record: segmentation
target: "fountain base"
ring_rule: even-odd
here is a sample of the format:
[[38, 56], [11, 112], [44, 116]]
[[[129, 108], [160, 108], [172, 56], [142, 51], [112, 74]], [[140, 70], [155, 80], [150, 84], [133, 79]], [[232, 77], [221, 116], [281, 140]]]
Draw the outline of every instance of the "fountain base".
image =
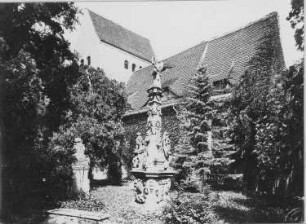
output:
[[177, 172], [170, 170], [161, 171], [147, 170], [133, 169], [130, 173], [136, 178], [134, 183], [135, 195], [135, 201], [139, 203], [153, 204], [158, 203], [167, 199], [170, 188], [171, 189], [174, 178]]

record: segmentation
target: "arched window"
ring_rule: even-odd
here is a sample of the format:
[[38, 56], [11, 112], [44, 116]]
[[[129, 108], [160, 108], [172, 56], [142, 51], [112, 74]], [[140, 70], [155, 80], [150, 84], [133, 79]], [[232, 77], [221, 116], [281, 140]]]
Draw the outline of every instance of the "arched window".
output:
[[81, 59], [81, 66], [84, 66], [84, 59]]
[[133, 62], [132, 67], [132, 71], [134, 72], [136, 68], [136, 66]]
[[89, 67], [91, 64], [91, 57], [89, 55], [87, 58], [87, 63]]
[[128, 61], [126, 59], [124, 62], [124, 68], [127, 69], [128, 69]]

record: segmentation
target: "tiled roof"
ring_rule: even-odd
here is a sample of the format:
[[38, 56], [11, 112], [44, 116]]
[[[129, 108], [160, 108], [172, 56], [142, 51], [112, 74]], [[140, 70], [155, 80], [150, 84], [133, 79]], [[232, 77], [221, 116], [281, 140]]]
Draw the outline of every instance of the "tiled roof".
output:
[[[170, 90], [179, 96], [183, 96], [188, 94], [187, 87], [191, 77], [195, 74], [197, 69], [204, 66], [207, 68], [207, 73], [212, 81], [217, 81], [228, 77], [229, 73], [234, 82], [238, 80], [244, 72], [246, 68], [246, 64], [256, 52], [262, 38], [269, 29], [268, 25], [275, 25], [278, 32], [278, 26], [277, 13], [271, 13], [265, 17], [250, 24], [240, 29], [209, 41], [201, 43], [185, 51], [163, 61], [170, 64], [174, 67], [163, 72], [162, 79], [162, 85], [167, 84]], [[138, 110], [145, 105], [147, 99], [147, 95], [146, 91], [152, 83], [153, 79], [151, 75], [153, 69], [151, 65], [134, 73], [129, 80], [126, 87], [128, 96], [128, 101], [134, 110]], [[284, 61], [281, 47], [279, 47], [280, 51], [276, 56], [279, 57], [280, 67], [284, 67]], [[279, 34], [277, 37], [279, 45], [280, 43]]]
[[[171, 57], [165, 60], [164, 59], [164, 63], [172, 65], [173, 67], [163, 72], [161, 79], [162, 85], [167, 84], [165, 83], [171, 84], [168, 87], [170, 91], [180, 96], [184, 93], [184, 85], [190, 77], [196, 73], [196, 69], [204, 50], [206, 44], [203, 42], [198, 45], [178, 54]], [[149, 66], [139, 70], [134, 73], [133, 74], [127, 83], [126, 88], [128, 96], [128, 101], [131, 105], [133, 109], [138, 109], [145, 105], [147, 98], [147, 89], [151, 86], [153, 81], [152, 74], [153, 70], [153, 66]]]
[[88, 11], [91, 18], [95, 29], [100, 40], [106, 43], [121, 49], [127, 52], [143, 59], [150, 62], [154, 54], [152, 47], [148, 39], [128, 30], [125, 28], [89, 10]]
[[[226, 78], [231, 72], [230, 77], [234, 79], [231, 81], [237, 82], [246, 69], [246, 63], [254, 56], [262, 38], [263, 38], [265, 34], [269, 32], [270, 30], [269, 26], [273, 25], [276, 26], [276, 30], [279, 31], [278, 26], [277, 13], [274, 12], [259, 20], [251, 23], [244, 27], [240, 29], [209, 41], [207, 51], [204, 58], [199, 62], [199, 67], [207, 67], [207, 73], [210, 77], [212, 81], [220, 80]], [[284, 64], [282, 56], [282, 51], [279, 55]]]

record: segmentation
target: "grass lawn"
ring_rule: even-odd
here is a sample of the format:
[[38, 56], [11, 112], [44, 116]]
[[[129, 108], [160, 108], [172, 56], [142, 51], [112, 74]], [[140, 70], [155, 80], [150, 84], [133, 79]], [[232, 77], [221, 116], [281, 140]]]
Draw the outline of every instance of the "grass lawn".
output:
[[221, 191], [219, 192], [213, 192], [214, 196], [216, 199], [212, 206], [215, 213], [219, 219], [226, 223], [281, 223], [285, 222], [285, 217], [288, 211], [279, 203], [275, 201], [271, 201], [267, 199], [263, 198], [254, 198], [248, 197], [240, 193], [229, 191]]
[[[285, 216], [289, 210], [282, 206], [282, 202], [274, 200], [270, 200], [262, 197], [254, 198], [246, 196], [242, 193], [230, 191], [215, 191], [210, 194], [214, 199], [212, 203], [212, 213], [214, 213], [219, 223], [275, 223], [281, 223], [285, 222]], [[165, 204], [159, 206], [154, 209], [149, 210], [143, 206], [134, 202], [133, 184], [129, 182], [122, 186], [109, 186], [99, 187], [92, 191], [92, 195], [105, 203], [104, 212], [108, 213], [111, 216], [109, 220], [113, 223], [158, 223], [164, 223], [162, 214]], [[176, 192], [172, 192], [169, 196], [174, 196]]]

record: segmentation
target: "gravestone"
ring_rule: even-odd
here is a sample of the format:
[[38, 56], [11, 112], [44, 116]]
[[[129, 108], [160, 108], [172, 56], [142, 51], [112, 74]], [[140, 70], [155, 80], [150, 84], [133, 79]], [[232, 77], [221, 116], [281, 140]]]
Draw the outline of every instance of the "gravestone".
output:
[[95, 212], [85, 211], [73, 209], [59, 208], [60, 209], [55, 209], [47, 211], [48, 217], [40, 224], [65, 224], [69, 223], [82, 224], [108, 224], [110, 223], [109, 219], [109, 215], [101, 213], [102, 212]]

